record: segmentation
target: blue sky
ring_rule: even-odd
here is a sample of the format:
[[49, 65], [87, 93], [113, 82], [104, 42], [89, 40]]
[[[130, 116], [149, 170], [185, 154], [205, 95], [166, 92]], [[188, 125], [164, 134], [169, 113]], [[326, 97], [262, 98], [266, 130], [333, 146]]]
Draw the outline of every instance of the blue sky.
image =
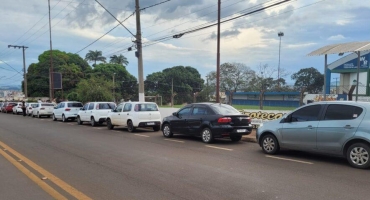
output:
[[[314, 67], [323, 73], [324, 57], [306, 57], [310, 52], [325, 45], [356, 41], [370, 41], [370, 0], [295, 0], [253, 15], [244, 17], [221, 25], [221, 63], [228, 62], [237, 62], [242, 63], [257, 71], [259, 65], [267, 64], [273, 70], [277, 71], [279, 55], [279, 41], [278, 32], [284, 32], [281, 45], [281, 62], [280, 67], [287, 72], [286, 80], [291, 84], [290, 75], [302, 68]], [[4, 0], [0, 9], [0, 61], [0, 85], [20, 85], [23, 71], [22, 54], [21, 49], [9, 49], [7, 45], [22, 45], [30, 47], [26, 50], [26, 65], [37, 62], [38, 55], [49, 49], [48, 18], [48, 6], [47, 1], [33, 0]], [[117, 25], [118, 23], [93, 0], [51, 0], [52, 30], [53, 49], [76, 53]], [[144, 67], [144, 76], [177, 65], [191, 66], [199, 70], [203, 78], [210, 72], [216, 70], [216, 26], [208, 29], [184, 35], [180, 38], [159, 42], [143, 49]], [[145, 9], [141, 14], [141, 21], [143, 41], [148, 42], [217, 20], [217, 0], [172, 0], [157, 6]], [[121, 26], [78, 54], [84, 58], [88, 50], [102, 50], [104, 56], [109, 57], [114, 53], [129, 48], [132, 44], [133, 36]], [[251, 10], [262, 3], [266, 6], [282, 0], [222, 0], [222, 17], [237, 16]], [[126, 19], [134, 10], [134, 0], [127, 1], [111, 0], [100, 0], [100, 2], [120, 20]], [[128, 58], [129, 64], [127, 68], [130, 73], [137, 77], [137, 60], [133, 52], [121, 51]], [[136, 34], [135, 15], [123, 23], [132, 33]], [[141, 7], [147, 7], [165, 0], [140, 0]], [[341, 57], [336, 55], [329, 55], [329, 63]], [[277, 77], [277, 72], [270, 76]]]

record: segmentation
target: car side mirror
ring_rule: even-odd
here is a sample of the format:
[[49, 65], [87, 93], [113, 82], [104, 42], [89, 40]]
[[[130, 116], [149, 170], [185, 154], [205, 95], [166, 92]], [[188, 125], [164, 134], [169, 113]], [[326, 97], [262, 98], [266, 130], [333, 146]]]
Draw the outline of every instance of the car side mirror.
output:
[[178, 117], [178, 116], [177, 112], [173, 112], [172, 115]]
[[57, 109], [57, 107], [54, 107], [54, 109]]

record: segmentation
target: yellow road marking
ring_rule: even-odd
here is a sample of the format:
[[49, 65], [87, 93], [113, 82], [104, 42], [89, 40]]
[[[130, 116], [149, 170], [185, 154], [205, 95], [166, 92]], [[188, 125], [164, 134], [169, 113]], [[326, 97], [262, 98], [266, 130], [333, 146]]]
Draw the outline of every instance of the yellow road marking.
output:
[[285, 158], [273, 156], [270, 156], [266, 155], [266, 157], [271, 158], [282, 160], [296, 162], [306, 164], [314, 164], [310, 162], [308, 162], [297, 160]]
[[[20, 159], [29, 166], [40, 173], [41, 174], [46, 177], [55, 184], [73, 196], [78, 199], [88, 200], [92, 199], [75, 188], [65, 182], [49, 172], [30, 160], [11, 148], [2, 142], [0, 140], [0, 145], [14, 155]], [[58, 199], [60, 198], [55, 198]]]
[[184, 143], [184, 141], [171, 139], [163, 139], [165, 140], [174, 142], [183, 143]]
[[133, 135], [144, 137], [150, 137], [150, 136], [139, 134], [135, 134]]
[[46, 192], [54, 198], [57, 199], [63, 199], [67, 200], [68, 199], [55, 190], [41, 179], [34, 174], [21, 164], [13, 159], [12, 157], [5, 152], [0, 150], [0, 154], [2, 155], [11, 163], [16, 167], [29, 178], [39, 186]]
[[229, 151], [233, 151], [233, 149], [231, 149], [219, 147], [207, 145], [205, 145], [206, 147], [218, 149], [223, 150]]

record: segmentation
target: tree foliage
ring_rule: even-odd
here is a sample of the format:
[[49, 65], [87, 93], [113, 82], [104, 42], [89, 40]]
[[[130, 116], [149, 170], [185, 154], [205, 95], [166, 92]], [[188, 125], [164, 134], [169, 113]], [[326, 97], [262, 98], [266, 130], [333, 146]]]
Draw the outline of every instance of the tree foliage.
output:
[[94, 62], [93, 66], [95, 67], [98, 60], [99, 61], [105, 63], [106, 63], [106, 57], [102, 56], [102, 51], [100, 51], [94, 50], [96, 51], [88, 50], [90, 51], [86, 54], [85, 59], [86, 61], [90, 62]]
[[121, 54], [119, 55], [114, 55], [111, 57], [110, 58], [110, 63], [115, 64], [125, 65], [125, 66], [129, 63], [126, 57]]
[[112, 84], [111, 82], [107, 82], [103, 77], [97, 77], [93, 76], [88, 79], [81, 80], [77, 85], [76, 91], [78, 95], [78, 100], [82, 102], [97, 101], [111, 101], [113, 100], [112, 91], [111, 93]]
[[308, 92], [314, 94], [320, 93], [324, 84], [324, 75], [319, 72], [316, 68], [311, 67], [309, 68], [305, 68], [300, 70], [296, 73], [294, 73], [291, 77], [295, 82], [295, 87], [302, 89], [303, 88]]

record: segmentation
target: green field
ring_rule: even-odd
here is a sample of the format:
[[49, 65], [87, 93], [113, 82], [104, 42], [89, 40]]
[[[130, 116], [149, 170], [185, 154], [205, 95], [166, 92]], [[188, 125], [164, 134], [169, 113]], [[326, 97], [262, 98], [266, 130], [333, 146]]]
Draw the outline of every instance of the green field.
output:
[[[253, 110], [259, 110], [259, 106], [247, 105], [234, 105], [232, 106], [238, 110], [248, 109]], [[275, 107], [269, 106], [265, 106], [264, 105], [263, 110], [293, 110], [296, 108], [294, 107]], [[185, 105], [174, 105], [174, 108], [181, 108]], [[159, 107], [166, 108], [171, 108], [171, 106], [161, 106]]]

